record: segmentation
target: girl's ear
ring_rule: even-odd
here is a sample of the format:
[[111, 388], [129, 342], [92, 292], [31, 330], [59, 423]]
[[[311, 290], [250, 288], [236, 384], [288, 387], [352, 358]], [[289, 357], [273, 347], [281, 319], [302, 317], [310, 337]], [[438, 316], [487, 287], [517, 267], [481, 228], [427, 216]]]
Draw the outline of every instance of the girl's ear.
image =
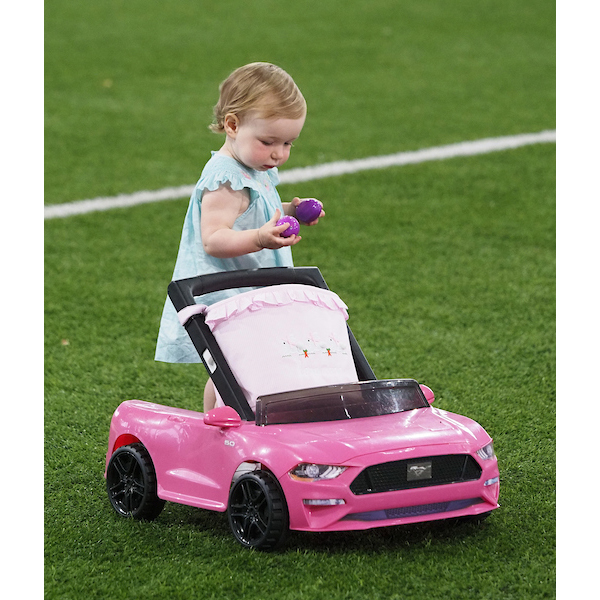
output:
[[223, 123], [226, 134], [231, 137], [235, 137], [238, 131], [240, 122], [238, 117], [232, 113], [228, 113], [225, 117]]

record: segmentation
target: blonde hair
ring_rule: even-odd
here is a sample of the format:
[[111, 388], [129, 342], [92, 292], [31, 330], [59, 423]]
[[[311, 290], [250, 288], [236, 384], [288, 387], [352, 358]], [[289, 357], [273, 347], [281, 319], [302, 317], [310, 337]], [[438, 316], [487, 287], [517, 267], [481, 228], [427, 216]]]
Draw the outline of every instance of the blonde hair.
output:
[[241, 120], [251, 111], [258, 113], [259, 118], [285, 118], [294, 119], [301, 118], [306, 112], [306, 102], [299, 89], [289, 74], [279, 67], [269, 63], [255, 62], [236, 69], [219, 87], [220, 95], [218, 103], [214, 107], [214, 121], [208, 128], [215, 133], [224, 133], [224, 119], [227, 114], [234, 114]]

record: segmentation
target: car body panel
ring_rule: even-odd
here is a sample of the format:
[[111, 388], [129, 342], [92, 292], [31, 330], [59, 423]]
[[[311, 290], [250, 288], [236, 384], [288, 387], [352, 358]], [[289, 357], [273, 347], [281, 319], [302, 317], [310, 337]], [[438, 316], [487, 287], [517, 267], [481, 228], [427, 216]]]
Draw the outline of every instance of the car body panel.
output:
[[[157, 478], [150, 486], [160, 499], [221, 512], [228, 510], [230, 488], [242, 473], [257, 468], [272, 474], [253, 478], [269, 485], [266, 499], [276, 496], [280, 512], [283, 492], [291, 529], [311, 531], [350, 530], [488, 513], [498, 507], [499, 477], [496, 455], [481, 450], [493, 441], [485, 430], [473, 420], [432, 407], [433, 391], [411, 379], [378, 380], [346, 322], [346, 305], [329, 289], [317, 267], [277, 267], [207, 274], [170, 282], [168, 295], [214, 385], [218, 406], [206, 414], [137, 400], [124, 401], [114, 413], [110, 428], [106, 467], [117, 448], [139, 442], [145, 447]], [[196, 299], [213, 291], [250, 288], [209, 306], [197, 304]], [[255, 546], [275, 547], [268, 525], [264, 539], [257, 538]], [[123, 477], [128, 493], [137, 490], [127, 472]], [[257, 515], [249, 493], [244, 506]], [[245, 546], [249, 542], [232, 526], [233, 533]], [[274, 525], [280, 542], [284, 526]]]
[[[236, 471], [242, 463], [258, 463], [277, 478], [287, 501], [291, 529], [317, 531], [360, 529], [488, 512], [498, 506], [498, 482], [484, 487], [484, 482], [498, 478], [497, 459], [482, 460], [475, 452], [490, 442], [491, 438], [480, 425], [470, 419], [432, 407], [416, 409], [401, 413], [356, 419], [311, 423], [259, 426], [252, 422], [231, 419], [231, 407], [217, 408], [208, 415], [227, 426], [211, 425], [205, 413], [174, 408], [137, 400], [123, 402], [115, 411], [111, 424], [106, 465], [116, 448], [134, 439], [140, 441], [150, 453], [156, 471], [158, 496], [162, 499], [221, 512], [227, 509], [229, 490]], [[365, 467], [387, 462], [449, 454], [470, 454], [483, 469], [479, 480], [420, 488], [359, 495], [352, 493], [349, 485]], [[300, 463], [330, 464], [347, 467], [340, 476], [332, 480], [297, 481], [288, 472]], [[310, 506], [304, 501], [342, 499], [344, 504], [332, 506]], [[425, 506], [412, 517], [399, 508]], [[443, 510], [436, 511], [437, 505], [454, 502]]]

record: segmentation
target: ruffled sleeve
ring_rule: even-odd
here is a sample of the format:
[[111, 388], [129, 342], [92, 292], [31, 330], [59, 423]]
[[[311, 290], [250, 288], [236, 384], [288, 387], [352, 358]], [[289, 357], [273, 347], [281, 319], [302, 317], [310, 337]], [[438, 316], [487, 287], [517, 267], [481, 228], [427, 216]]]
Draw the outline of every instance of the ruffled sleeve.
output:
[[[244, 189], [250, 189], [256, 194], [262, 193], [262, 183], [252, 176], [254, 172], [248, 169], [233, 159], [229, 157], [215, 153], [213, 155], [206, 165], [196, 186], [197, 198], [200, 200], [204, 190], [214, 191], [224, 184], [228, 183], [232, 189], [238, 191]], [[277, 173], [272, 174], [266, 174], [275, 186], [276, 184], [272, 177], [279, 181]]]

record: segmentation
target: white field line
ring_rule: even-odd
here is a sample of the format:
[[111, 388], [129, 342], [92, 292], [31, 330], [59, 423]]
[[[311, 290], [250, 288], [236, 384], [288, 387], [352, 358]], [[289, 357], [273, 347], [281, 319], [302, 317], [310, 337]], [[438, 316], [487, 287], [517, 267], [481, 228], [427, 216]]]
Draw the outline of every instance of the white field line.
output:
[[[556, 142], [556, 130], [547, 130], [542, 132], [490, 138], [386, 155], [346, 161], [339, 161], [308, 167], [291, 169], [280, 173], [281, 184], [286, 184], [302, 182], [364, 171], [464, 156], [470, 156], [511, 149], [533, 144]], [[97, 211], [128, 207], [140, 204], [189, 197], [194, 189], [194, 184], [165, 188], [153, 191], [141, 191], [130, 194], [123, 194], [111, 197], [101, 197], [55, 205], [44, 206], [44, 219], [60, 218]]]

